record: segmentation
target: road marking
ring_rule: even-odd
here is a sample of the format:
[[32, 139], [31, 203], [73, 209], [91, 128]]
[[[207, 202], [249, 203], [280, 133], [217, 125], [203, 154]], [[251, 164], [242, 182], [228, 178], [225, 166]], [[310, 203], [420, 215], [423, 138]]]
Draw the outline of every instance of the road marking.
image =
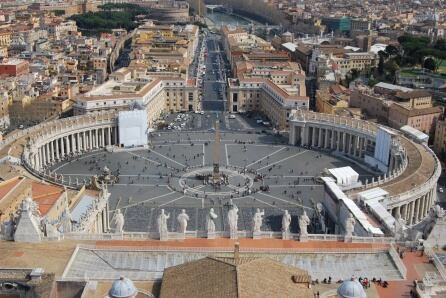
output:
[[152, 201], [153, 200], [155, 200], [162, 197], [177, 193], [176, 191], [173, 191], [162, 195], [160, 195], [156, 197], [151, 198], [143, 201], [132, 204], [130, 204], [126, 206], [120, 207], [123, 208], [127, 208], [137, 206], [137, 205]]
[[128, 152], [127, 150], [126, 154], [127, 153], [134, 156], [138, 157], [150, 162], [157, 164], [157, 165], [161, 165], [162, 164], [158, 162], [153, 160], [140, 155], [136, 154], [132, 152]]
[[285, 210], [277, 206], [275, 206], [264, 201], [260, 199], [250, 196], [246, 196], [246, 198], [250, 198], [256, 201], [258, 201], [271, 207], [276, 208], [281, 210]]
[[226, 165], [229, 166], [229, 159], [228, 155], [227, 144], [225, 144], [225, 151], [226, 161]]
[[279, 149], [268, 155], [267, 155], [264, 157], [246, 166], [247, 167], [248, 167], [257, 163], [269, 157], [270, 157], [275, 154], [285, 149], [285, 147], [283, 147]]
[[308, 152], [308, 150], [304, 150], [304, 151], [298, 153], [283, 159], [276, 162], [270, 164], [266, 166], [262, 167], [256, 170], [259, 171], [272, 166], [276, 164], [280, 163], [291, 158], [295, 157], [304, 153]]
[[314, 208], [308, 207], [297, 203], [291, 202], [293, 201], [288, 201], [274, 196], [266, 194], [266, 193], [260, 191], [256, 194], [262, 195], [278, 200], [282, 201], [286, 203], [294, 205], [299, 207], [304, 208], [311, 210], [314, 210]]
[[166, 159], [179, 165], [183, 167], [185, 167], [187, 166], [174, 160], [152, 149], [151, 152], [152, 152]]
[[184, 198], [188, 196], [184, 196], [184, 195], [180, 197], [173, 200], [167, 202], [163, 204], [159, 205], [159, 207], [161, 207], [169, 204]]

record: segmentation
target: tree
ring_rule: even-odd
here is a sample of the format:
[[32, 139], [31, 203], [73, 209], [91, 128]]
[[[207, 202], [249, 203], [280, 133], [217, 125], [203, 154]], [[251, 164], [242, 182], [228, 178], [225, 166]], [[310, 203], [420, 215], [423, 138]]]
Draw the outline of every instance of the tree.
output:
[[438, 70], [439, 63], [436, 61], [438, 60], [433, 57], [426, 57], [424, 60], [423, 67], [432, 71], [435, 72]]
[[389, 56], [396, 56], [399, 52], [399, 51], [395, 46], [391, 45], [387, 45], [385, 49], [385, 53]]
[[379, 58], [378, 68], [378, 72], [380, 75], [384, 74], [384, 68], [385, 58], [387, 55], [385, 52], [381, 51], [378, 52]]
[[388, 60], [384, 65], [384, 67], [386, 75], [386, 80], [391, 82], [395, 82], [396, 77], [395, 75], [397, 70], [399, 70], [399, 67], [394, 60]]

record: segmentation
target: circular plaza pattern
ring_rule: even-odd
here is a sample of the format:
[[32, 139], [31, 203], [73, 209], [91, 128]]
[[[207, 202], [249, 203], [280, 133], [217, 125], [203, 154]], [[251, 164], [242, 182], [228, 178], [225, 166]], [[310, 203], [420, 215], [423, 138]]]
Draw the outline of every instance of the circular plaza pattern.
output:
[[[298, 232], [297, 216], [305, 210], [310, 217], [315, 214], [316, 205], [324, 200], [324, 186], [315, 179], [326, 169], [349, 165], [359, 173], [361, 180], [370, 179], [372, 175], [361, 167], [322, 152], [288, 145], [286, 138], [262, 133], [236, 133], [223, 131], [221, 135], [220, 154], [220, 174], [228, 179], [218, 188], [204, 182], [202, 177], [213, 172], [214, 132], [163, 132], [155, 134], [151, 139], [150, 148], [119, 150], [113, 152], [97, 151], [74, 157], [52, 166], [48, 170], [62, 176], [71, 181], [88, 181], [92, 175], [100, 175], [105, 166], [119, 178], [118, 182], [108, 187], [111, 194], [110, 203], [110, 211], [120, 209], [125, 214], [125, 231], [156, 232], [156, 218], [162, 208], [171, 215], [169, 230], [176, 231], [176, 217], [184, 208], [191, 218], [187, 229], [205, 231], [205, 217], [210, 207], [218, 214], [217, 231], [227, 231], [226, 215], [231, 201], [240, 208], [240, 230], [250, 230], [252, 217], [257, 207], [265, 210], [264, 231], [280, 231], [283, 210], [288, 209], [294, 218], [291, 231]], [[315, 232], [322, 232], [314, 217], [315, 222], [311, 228]], [[327, 228], [332, 226], [327, 221]]]
[[[156, 231], [156, 217], [162, 208], [170, 214], [169, 231], [176, 231], [176, 215], [184, 208], [191, 218], [187, 230], [204, 231], [205, 216], [212, 207], [218, 215], [217, 231], [227, 231], [226, 214], [232, 202], [240, 208], [239, 229], [251, 230], [252, 216], [257, 208], [266, 209], [262, 231], [280, 231], [280, 220], [284, 209], [288, 209], [293, 217], [291, 231], [298, 232], [297, 216], [305, 210], [313, 221], [309, 228], [309, 233], [321, 232], [320, 207], [325, 195], [324, 185], [316, 178], [326, 169], [350, 166], [358, 173], [363, 186], [347, 193], [350, 198], [357, 199], [358, 192], [379, 187], [388, 193], [385, 204], [386, 210], [393, 215], [400, 213], [410, 226], [426, 217], [430, 208], [436, 202], [436, 187], [441, 168], [435, 154], [424, 144], [418, 144], [395, 130], [390, 130], [393, 135], [390, 162], [392, 168], [386, 173], [369, 172], [371, 168], [365, 164], [366, 155], [372, 155], [375, 147], [379, 125], [361, 120], [310, 112], [302, 112], [291, 115], [289, 135], [283, 137], [265, 133], [260, 129], [244, 130], [246, 120], [239, 121], [242, 125], [235, 129], [222, 116], [223, 125], [221, 136], [219, 167], [228, 179], [218, 190], [205, 183], [197, 176], [208, 175], [213, 165], [214, 132], [207, 130], [213, 125], [207, 114], [192, 122], [198, 127], [190, 127], [190, 131], [172, 132], [163, 131], [151, 133], [149, 148], [134, 148], [122, 150], [119, 146], [119, 128], [116, 114], [112, 113], [78, 116], [46, 123], [12, 134], [0, 143], [1, 148], [11, 162], [20, 162], [32, 174], [49, 182], [74, 188], [90, 185], [93, 175], [100, 175], [106, 165], [118, 179], [109, 189], [111, 193], [110, 206], [111, 213], [120, 208], [125, 215], [125, 231]], [[333, 226], [328, 216], [324, 216], [326, 232], [332, 232]]]

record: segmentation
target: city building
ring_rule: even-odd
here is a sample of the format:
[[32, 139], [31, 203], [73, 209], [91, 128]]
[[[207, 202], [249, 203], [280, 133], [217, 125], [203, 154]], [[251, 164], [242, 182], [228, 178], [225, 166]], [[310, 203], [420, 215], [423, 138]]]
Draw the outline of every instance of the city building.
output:
[[437, 120], [435, 132], [434, 144], [433, 145], [434, 151], [438, 154], [444, 154], [445, 151], [446, 153], [446, 122], [443, 117], [439, 117]]
[[16, 77], [21, 75], [26, 74], [29, 72], [29, 62], [22, 60], [18, 59], [6, 58], [0, 62], [0, 75], [12, 76]]
[[244, 112], [257, 111], [262, 113], [270, 119], [272, 126], [280, 130], [288, 129], [288, 117], [291, 110], [297, 108], [304, 109], [308, 109], [309, 100], [306, 95], [305, 80], [305, 74], [297, 63], [293, 62], [264, 62], [240, 62], [235, 65], [236, 78], [228, 79], [228, 106], [230, 112]]
[[350, 92], [348, 89], [338, 84], [334, 84], [325, 89], [321, 89], [316, 91], [316, 111], [320, 113], [332, 114], [336, 114], [349, 108]]
[[144, 109], [147, 113], [148, 124], [149, 128], [154, 128], [156, 122], [162, 113], [176, 112], [195, 111], [200, 109], [198, 99], [198, 91], [194, 81], [185, 80], [178, 76], [169, 77], [161, 73], [156, 76], [150, 73], [148, 75], [144, 68], [140, 70], [133, 69], [121, 68], [111, 75], [111, 79], [108, 81], [86, 93], [77, 96], [74, 106], [74, 114], [77, 115], [93, 113], [100, 111], [121, 111], [136, 108]]
[[427, 92], [422, 90], [415, 90], [400, 86], [384, 83], [378, 83], [371, 89], [363, 86], [355, 88], [351, 93], [350, 102], [350, 107], [361, 108], [368, 119], [375, 119], [392, 127], [398, 129], [406, 124], [427, 134], [433, 134], [435, 130], [436, 121], [443, 112], [442, 107], [433, 107], [431, 95]]

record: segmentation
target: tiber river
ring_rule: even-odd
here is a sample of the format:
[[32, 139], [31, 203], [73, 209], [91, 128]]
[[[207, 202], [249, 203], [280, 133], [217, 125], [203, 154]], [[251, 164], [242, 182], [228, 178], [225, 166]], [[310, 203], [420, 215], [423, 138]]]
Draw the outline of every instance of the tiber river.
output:
[[[224, 13], [215, 11], [214, 13], [210, 12], [210, 10], [208, 10], [206, 16], [208, 24], [208, 25], [218, 27], [218, 28], [222, 26], [223, 25], [247, 25], [251, 23], [247, 18], [243, 18], [239, 16], [235, 15], [231, 15]], [[258, 23], [255, 21], [251, 21], [255, 24]]]

